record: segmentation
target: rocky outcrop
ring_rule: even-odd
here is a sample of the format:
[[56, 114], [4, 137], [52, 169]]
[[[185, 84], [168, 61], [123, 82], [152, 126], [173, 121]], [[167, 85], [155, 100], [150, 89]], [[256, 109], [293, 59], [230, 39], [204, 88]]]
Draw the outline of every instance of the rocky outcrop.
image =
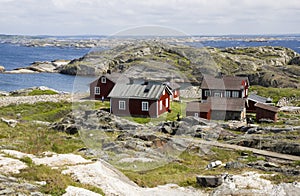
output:
[[128, 44], [124, 44], [108, 50], [91, 52], [81, 58], [73, 60], [69, 64], [59, 67], [59, 72], [67, 74], [94, 75], [99, 75], [108, 70], [115, 71], [120, 71], [132, 77], [144, 78], [148, 78], [153, 80], [164, 81], [171, 78], [178, 82], [201, 83], [203, 73], [216, 74], [221, 73], [229, 75], [235, 75], [248, 76], [251, 84], [256, 84], [264, 86], [283, 87], [299, 87], [299, 67], [296, 60], [300, 56], [296, 52], [290, 49], [282, 47], [258, 47], [236, 48], [226, 48], [222, 49], [214, 48], [196, 48], [180, 45], [172, 45], [164, 43], [149, 41], [138, 41]]
[[10, 96], [0, 97], [0, 107], [7, 106], [13, 104], [17, 104], [15, 105], [27, 103], [30, 104], [34, 104], [40, 102], [60, 102], [62, 101], [71, 102], [71, 96], [68, 94], [57, 94], [53, 95], [46, 95], [28, 96]]
[[1, 73], [5, 72], [5, 67], [0, 65], [0, 73]]
[[220, 176], [198, 176], [196, 177], [197, 183], [197, 184], [203, 187], [216, 187], [220, 186], [223, 182], [223, 178]]
[[27, 67], [17, 68], [13, 70], [4, 72], [5, 73], [17, 74], [20, 73], [39, 73], [43, 72], [50, 73], [56, 73], [58, 72], [58, 68], [61, 66], [67, 65], [70, 61], [66, 60], [53, 60], [55, 61], [47, 62], [49, 61], [39, 62], [34, 62], [29, 66]]

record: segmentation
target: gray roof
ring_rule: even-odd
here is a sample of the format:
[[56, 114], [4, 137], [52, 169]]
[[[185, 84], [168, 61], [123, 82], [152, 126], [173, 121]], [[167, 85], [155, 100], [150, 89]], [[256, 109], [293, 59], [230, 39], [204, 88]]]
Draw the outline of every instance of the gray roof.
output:
[[254, 101], [258, 103], [267, 103], [269, 101], [273, 101], [269, 98], [263, 97], [256, 94], [251, 94], [248, 96], [248, 100], [250, 100]]
[[249, 82], [247, 77], [229, 76], [223, 76], [222, 78], [218, 78], [213, 76], [208, 75], [204, 75], [204, 77], [201, 85], [201, 89], [209, 89], [214, 90], [212, 89], [221, 90], [240, 90], [244, 88], [243, 86], [243, 82], [247, 82], [248, 86], [249, 84]]
[[108, 96], [108, 97], [117, 98], [126, 98], [145, 99], [152, 99], [156, 100], [159, 99], [165, 89], [169, 94], [173, 94], [172, 93], [169, 88], [165, 85], [161, 84], [160, 85], [156, 84], [142, 85], [144, 84], [123, 84], [117, 83], [112, 90]]

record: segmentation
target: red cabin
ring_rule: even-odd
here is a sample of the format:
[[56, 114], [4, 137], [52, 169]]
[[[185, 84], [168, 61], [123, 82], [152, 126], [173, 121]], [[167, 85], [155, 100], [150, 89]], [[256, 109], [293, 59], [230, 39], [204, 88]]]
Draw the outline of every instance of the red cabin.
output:
[[170, 110], [170, 100], [172, 92], [168, 85], [162, 84], [157, 84], [149, 83], [145, 82], [144, 84], [116, 84], [111, 92], [108, 96], [110, 99], [110, 109], [111, 113], [116, 115], [123, 116], [130, 116], [153, 117], [157, 117], [162, 114]]

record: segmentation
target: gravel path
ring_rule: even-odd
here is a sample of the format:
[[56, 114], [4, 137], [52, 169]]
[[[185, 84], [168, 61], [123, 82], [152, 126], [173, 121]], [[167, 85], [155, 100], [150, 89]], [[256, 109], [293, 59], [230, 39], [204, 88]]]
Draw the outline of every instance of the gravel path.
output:
[[7, 106], [13, 104], [17, 104], [15, 105], [27, 103], [30, 104], [34, 104], [40, 102], [57, 102], [64, 101], [71, 102], [72, 100], [72, 96], [69, 94], [57, 94], [55, 95], [45, 95], [27, 96], [15, 96], [17, 97], [10, 96], [0, 97], [0, 107]]

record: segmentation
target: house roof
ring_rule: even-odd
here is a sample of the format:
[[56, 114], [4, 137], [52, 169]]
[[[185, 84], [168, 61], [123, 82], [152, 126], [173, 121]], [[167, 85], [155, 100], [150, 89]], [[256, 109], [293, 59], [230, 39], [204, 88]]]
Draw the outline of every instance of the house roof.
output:
[[274, 106], [267, 105], [262, 103], [257, 103], [256, 102], [255, 107], [263, 109], [269, 111], [277, 113], [279, 110], [280, 109]]
[[129, 79], [123, 74], [115, 72], [114, 72], [110, 74], [104, 74], [102, 75], [92, 82], [92, 83], [97, 82], [100, 78], [105, 77], [115, 83], [129, 83]]
[[172, 93], [169, 88], [165, 85], [161, 84], [160, 85], [156, 84], [150, 84], [146, 85], [140, 84], [129, 84], [117, 83], [112, 90], [108, 96], [108, 97], [117, 98], [125, 98], [144, 99], [152, 99], [156, 100], [159, 99], [165, 89], [171, 96]]
[[207, 101], [208, 102], [210, 102], [212, 111], [213, 110], [226, 111], [242, 111], [245, 107], [245, 100], [243, 99], [237, 98], [213, 97], [209, 97]]
[[239, 90], [243, 89], [243, 85], [246, 81], [249, 86], [249, 82], [247, 77], [228, 76], [225, 76], [221, 78], [217, 78], [213, 76], [208, 75], [204, 75], [204, 77], [201, 86], [202, 89], [214, 89], [235, 90]]
[[190, 103], [187, 103], [186, 111], [195, 112], [209, 112], [211, 107], [210, 103], [193, 102], [192, 102], [188, 102]]
[[248, 100], [251, 100], [258, 103], [267, 103], [268, 101], [272, 101], [272, 99], [270, 98], [263, 97], [256, 94], [251, 94], [248, 96]]
[[172, 90], [180, 89], [181, 86], [177, 83], [175, 82], [166, 82], [162, 83], [165, 84], [169, 86]]

